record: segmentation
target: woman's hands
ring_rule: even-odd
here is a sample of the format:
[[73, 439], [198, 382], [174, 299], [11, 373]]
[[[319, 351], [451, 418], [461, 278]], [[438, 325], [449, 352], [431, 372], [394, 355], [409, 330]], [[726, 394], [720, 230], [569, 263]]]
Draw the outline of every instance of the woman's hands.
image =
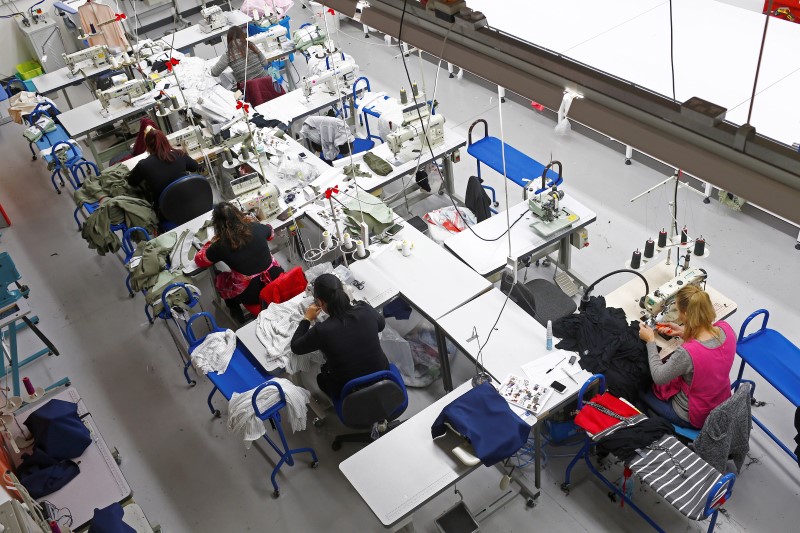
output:
[[683, 337], [684, 331], [684, 327], [677, 324], [673, 322], [669, 322], [665, 323], [658, 323], [655, 328], [661, 333], [672, 336], [678, 336]]
[[304, 318], [309, 321], [313, 321], [317, 318], [321, 311], [321, 307], [314, 303], [309, 306], [305, 311]]
[[645, 341], [646, 343], [655, 342], [655, 334], [653, 329], [649, 327], [644, 323], [640, 322], [639, 336], [641, 340]]

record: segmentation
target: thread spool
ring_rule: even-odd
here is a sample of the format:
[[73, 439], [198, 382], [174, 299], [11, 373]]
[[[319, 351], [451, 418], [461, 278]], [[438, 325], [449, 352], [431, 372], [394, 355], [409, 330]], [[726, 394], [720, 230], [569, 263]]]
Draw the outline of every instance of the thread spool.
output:
[[412, 244], [408, 241], [403, 239], [401, 247], [401, 252], [403, 256], [407, 257], [411, 254]]
[[658, 241], [658, 248], [662, 248], [666, 247], [667, 241], [667, 237], [668, 235], [664, 228], [659, 232]]
[[644, 250], [644, 257], [647, 258], [652, 258], [654, 255], [655, 242], [651, 239], [647, 239]]
[[345, 232], [343, 235], [343, 243], [346, 248], [352, 248], [352, 241], [351, 237], [349, 233]]
[[700, 256], [704, 255], [705, 251], [705, 241], [702, 236], [701, 237], [695, 240], [694, 251], [694, 255], [699, 256]]
[[59, 525], [56, 521], [52, 520], [50, 522], [49, 520], [49, 525], [51, 532], [52, 533], [62, 533], [62, 531]]
[[31, 381], [28, 377], [24, 377], [23, 380], [24, 387], [28, 395], [31, 396], [35, 394], [36, 390], [34, 386], [32, 385]]
[[416, 82], [412, 83], [412, 93], [414, 97], [417, 97], [419, 94], [418, 87]]
[[400, 92], [400, 100], [401, 104], [407, 104], [408, 100], [406, 91], [405, 89], [401, 89]]
[[248, 160], [250, 156], [248, 149], [245, 143], [242, 143], [241, 147], [240, 152], [241, 159]]
[[177, 110], [180, 108], [179, 101], [177, 96], [170, 96], [170, 97], [172, 104], [173, 109]]
[[635, 270], [639, 268], [641, 264], [641, 253], [638, 249], [633, 252], [631, 260], [631, 268]]
[[329, 249], [333, 247], [333, 242], [332, 237], [329, 231], [325, 231], [322, 233], [323, 239], [323, 244], [325, 249]]
[[230, 148], [226, 147], [223, 150], [223, 154], [226, 162], [227, 164], [232, 165], [233, 163], [233, 159], [232, 154]]
[[686, 226], [684, 226], [681, 231], [681, 235], [680, 240], [681, 245], [686, 245], [688, 242], [688, 230]]
[[159, 115], [163, 115], [164, 113], [164, 109], [161, 103], [162, 102], [157, 101], [156, 104], [156, 114]]
[[94, 25], [90, 23], [89, 25], [90, 27], [90, 31], [93, 36], [96, 32], [95, 26]]
[[356, 241], [356, 255], [357, 257], [362, 258], [366, 256], [366, 252], [364, 244], [364, 242], [360, 239]]

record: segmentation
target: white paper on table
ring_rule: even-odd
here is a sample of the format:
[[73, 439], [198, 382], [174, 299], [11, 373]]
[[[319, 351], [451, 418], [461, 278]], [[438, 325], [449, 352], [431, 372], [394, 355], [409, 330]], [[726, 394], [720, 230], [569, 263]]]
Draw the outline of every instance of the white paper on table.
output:
[[[548, 379], [555, 380], [559, 380], [559, 376], [563, 377], [563, 373], [558, 369], [562, 367], [569, 369], [568, 361], [571, 357], [576, 356], [576, 362], [573, 366], [576, 368], [575, 372], [581, 370], [577, 362], [581, 359], [575, 353], [562, 350], [556, 350], [549, 353], [521, 366], [524, 373], [531, 381], [544, 383]], [[555, 368], [549, 373], [545, 373], [552, 368]]]

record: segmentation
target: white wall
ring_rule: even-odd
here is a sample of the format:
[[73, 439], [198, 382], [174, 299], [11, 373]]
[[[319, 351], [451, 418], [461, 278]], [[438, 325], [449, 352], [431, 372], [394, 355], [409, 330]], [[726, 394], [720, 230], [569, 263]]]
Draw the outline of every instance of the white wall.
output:
[[746, 9], [760, 13], [763, 13], [764, 1], [762, 0], [717, 0], [717, 1]]
[[[4, 78], [15, 74], [15, 68], [17, 64], [35, 58], [30, 53], [26, 45], [27, 39], [19, 30], [16, 20], [12, 19], [0, 19], [0, 34], [2, 42], [2, 53], [0, 53], [0, 75]], [[26, 12], [37, 1], [33, 0], [20, 0], [13, 3], [19, 11]], [[15, 11], [11, 3], [7, 0], [3, 0], [0, 9], [0, 14], [5, 15], [10, 14]], [[47, 0], [38, 7], [43, 7], [49, 13], [52, 9], [53, 0]], [[66, 30], [62, 26], [62, 36], [67, 46], [69, 46]], [[54, 39], [59, 38], [55, 35]]]

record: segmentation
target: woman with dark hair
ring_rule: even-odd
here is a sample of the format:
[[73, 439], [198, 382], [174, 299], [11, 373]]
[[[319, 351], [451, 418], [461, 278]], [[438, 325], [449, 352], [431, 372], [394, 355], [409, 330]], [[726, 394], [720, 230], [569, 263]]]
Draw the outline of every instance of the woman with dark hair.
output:
[[[332, 398], [338, 397], [345, 384], [350, 380], [389, 368], [389, 362], [380, 345], [379, 333], [385, 328], [385, 319], [368, 304], [363, 302], [352, 304], [339, 279], [331, 274], [321, 274], [314, 282], [313, 291], [315, 303], [308, 307], [292, 338], [291, 349], [295, 354], [302, 355], [318, 350], [322, 351], [326, 359], [317, 378], [317, 383], [322, 391]], [[328, 319], [311, 327], [311, 322], [316, 319], [322, 310], [329, 315]]]
[[145, 186], [150, 200], [156, 207], [162, 192], [169, 184], [191, 172], [195, 172], [199, 169], [199, 165], [183, 151], [172, 147], [164, 133], [158, 129], [150, 127], [145, 132], [144, 143], [149, 156], [138, 162], [129, 175], [128, 182], [133, 187]]
[[248, 80], [259, 78], [267, 75], [265, 69], [269, 66], [269, 62], [258, 48], [252, 43], [248, 41], [244, 30], [237, 26], [232, 26], [227, 33], [227, 52], [221, 56], [217, 62], [211, 69], [211, 76], [219, 77], [225, 69], [230, 66], [237, 83], [241, 84]]
[[245, 215], [231, 203], [223, 202], [216, 205], [213, 210], [212, 219], [215, 234], [211, 241], [196, 254], [195, 263], [201, 267], [207, 267], [217, 262], [224, 262], [232, 271], [222, 272], [215, 277], [215, 285], [219, 294], [226, 302], [236, 320], [243, 321], [243, 315], [240, 305], [244, 305], [252, 314], [258, 314], [261, 308], [259, 294], [265, 285], [279, 276], [284, 271], [271, 254], [268, 243], [273, 237], [273, 228], [269, 225], [264, 225]]

